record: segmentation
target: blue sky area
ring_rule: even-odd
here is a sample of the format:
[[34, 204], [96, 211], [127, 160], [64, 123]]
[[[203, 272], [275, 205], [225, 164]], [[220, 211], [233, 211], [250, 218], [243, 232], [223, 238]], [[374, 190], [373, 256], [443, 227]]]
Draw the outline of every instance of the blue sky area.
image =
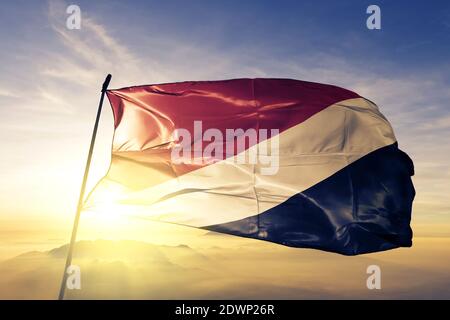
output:
[[[201, 0], [175, 1], [40, 1], [21, 0], [0, 3], [0, 114], [0, 133], [3, 138], [3, 154], [0, 160], [0, 181], [9, 181], [0, 185], [0, 215], [58, 213], [63, 209], [70, 217], [74, 212], [67, 209], [67, 203], [74, 205], [84, 162], [100, 86], [107, 72], [113, 74], [112, 88], [148, 83], [247, 77], [283, 77], [335, 84], [355, 91], [377, 103], [393, 125], [400, 145], [415, 161], [418, 196], [415, 205], [415, 219], [429, 223], [450, 222], [450, 184], [449, 145], [450, 127], [450, 1], [295, 1], [291, 0], [211, 1]], [[100, 159], [92, 178], [94, 182], [106, 168], [112, 131], [111, 116], [108, 109], [104, 114], [96, 154]], [[82, 9], [81, 30], [68, 30], [65, 25], [68, 16], [65, 11], [69, 4], [76, 4]], [[366, 25], [366, 9], [371, 3], [381, 7], [381, 30], [367, 30]]]

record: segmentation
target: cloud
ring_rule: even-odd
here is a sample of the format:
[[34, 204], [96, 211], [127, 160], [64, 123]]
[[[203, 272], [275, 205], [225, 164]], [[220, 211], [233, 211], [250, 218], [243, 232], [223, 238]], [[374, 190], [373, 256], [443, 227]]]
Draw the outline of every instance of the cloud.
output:
[[138, 75], [141, 68], [140, 62], [136, 57], [128, 48], [120, 43], [108, 33], [105, 27], [96, 22], [94, 18], [90, 17], [87, 12], [82, 12], [81, 30], [68, 30], [65, 24], [67, 16], [65, 9], [68, 5], [61, 1], [49, 1], [48, 14], [49, 22], [60, 42], [63, 47], [57, 53], [53, 52], [48, 54], [51, 58], [48, 63], [42, 64], [41, 73], [46, 76], [64, 80], [79, 86], [89, 87], [98, 86], [102, 83], [99, 77], [103, 77], [108, 73], [118, 74], [132, 82], [134, 76]]
[[10, 89], [0, 88], [0, 97], [15, 98], [19, 97], [19, 95], [11, 90]]
[[[282, 299], [406, 299], [410, 298], [421, 299], [439, 298], [444, 299], [450, 297], [448, 269], [449, 259], [433, 259], [437, 256], [449, 256], [449, 238], [418, 238], [412, 248], [406, 248], [349, 258], [344, 256], [311, 249], [290, 248], [248, 239], [241, 239], [242, 246], [235, 248], [220, 247], [208, 248], [195, 248], [184, 245], [171, 246], [132, 241], [80, 241], [76, 243], [74, 261], [82, 269], [82, 290], [65, 291], [67, 299]], [[56, 298], [61, 278], [60, 272], [67, 249], [66, 245], [46, 252], [30, 252], [0, 263], [0, 285], [8, 290], [0, 291], [0, 299], [52, 299]], [[382, 290], [366, 290], [367, 266], [373, 264], [380, 266], [382, 273]], [[223, 238], [221, 243], [227, 243], [228, 239]]]
[[433, 130], [446, 129], [450, 129], [450, 114], [449, 116], [445, 116], [441, 118], [439, 118], [433, 119], [433, 121], [426, 123], [421, 126], [422, 129], [427, 130]]

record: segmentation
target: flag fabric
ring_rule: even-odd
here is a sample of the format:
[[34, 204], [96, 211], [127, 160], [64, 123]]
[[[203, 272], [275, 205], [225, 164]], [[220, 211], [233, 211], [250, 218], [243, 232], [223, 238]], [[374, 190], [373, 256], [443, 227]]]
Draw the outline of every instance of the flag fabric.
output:
[[95, 211], [103, 206], [123, 213], [159, 221], [195, 227], [222, 233], [268, 241], [294, 247], [312, 248], [352, 255], [412, 246], [412, 232], [410, 225], [412, 204], [415, 193], [411, 178], [414, 173], [412, 160], [399, 148], [391, 126], [375, 104], [353, 92], [336, 86], [286, 79], [236, 79], [220, 81], [198, 81], [138, 86], [106, 91], [115, 117], [111, 165], [106, 175], [87, 197], [83, 208]]

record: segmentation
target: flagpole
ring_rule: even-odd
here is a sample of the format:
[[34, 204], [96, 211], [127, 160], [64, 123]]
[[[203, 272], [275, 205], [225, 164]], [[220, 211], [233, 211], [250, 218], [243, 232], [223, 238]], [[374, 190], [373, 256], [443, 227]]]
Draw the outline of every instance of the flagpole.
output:
[[102, 109], [103, 101], [112, 76], [108, 73], [102, 86], [101, 95], [91, 139], [89, 151], [86, 163], [85, 170], [81, 187], [77, 206], [75, 218], [73, 226], [72, 233], [67, 256], [61, 284], [59, 294], [59, 300], [63, 300], [64, 296], [67, 279], [68, 276], [67, 271], [68, 267], [71, 265], [74, 246], [75, 245], [76, 237], [80, 216], [81, 211], [83, 203], [87, 180], [90, 168], [91, 161], [97, 133], [99, 121]]

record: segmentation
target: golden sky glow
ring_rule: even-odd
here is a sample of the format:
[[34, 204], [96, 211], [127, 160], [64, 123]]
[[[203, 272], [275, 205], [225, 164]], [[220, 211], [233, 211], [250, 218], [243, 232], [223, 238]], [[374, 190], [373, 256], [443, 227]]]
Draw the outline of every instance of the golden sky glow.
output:
[[[412, 227], [418, 239], [417, 247], [379, 254], [367, 258], [386, 262], [394, 270], [398, 261], [404, 267], [405, 260], [416, 267], [416, 276], [422, 275], [425, 269], [430, 271], [429, 279], [438, 287], [439, 279], [448, 280], [448, 240], [450, 233], [450, 155], [449, 63], [440, 61], [424, 68], [415, 60], [407, 66], [397, 67], [413, 54], [406, 44], [397, 47], [392, 44], [404, 36], [395, 35], [388, 52], [375, 53], [374, 39], [361, 31], [349, 30], [339, 44], [330, 41], [336, 37], [334, 26], [320, 38], [328, 47], [319, 51], [305, 40], [317, 31], [313, 28], [303, 37], [292, 35], [284, 42], [285, 52], [280, 49], [279, 41], [283, 41], [284, 28], [274, 37], [265, 36], [254, 42], [241, 40], [230, 43], [226, 31], [234, 25], [210, 21], [202, 27], [197, 26], [189, 39], [182, 31], [189, 28], [178, 25], [164, 31], [158, 27], [165, 22], [155, 13], [136, 20], [148, 24], [145, 29], [150, 31], [142, 35], [142, 28], [120, 18], [122, 12], [138, 17], [136, 10], [113, 1], [92, 4], [82, 1], [83, 23], [81, 30], [68, 30], [65, 25], [67, 3], [52, 0], [47, 3], [27, 5], [2, 4], [0, 22], [9, 24], [0, 28], [2, 42], [0, 74], [0, 134], [2, 138], [0, 164], [0, 261], [28, 251], [52, 249], [68, 242], [73, 220], [102, 82], [107, 73], [113, 74], [112, 88], [141, 84], [195, 80], [208, 80], [245, 77], [282, 77], [329, 83], [348, 88], [375, 102], [393, 126], [400, 147], [414, 159], [416, 174], [413, 179], [417, 192], [414, 204]], [[110, 203], [97, 212], [86, 211], [82, 214], [78, 239], [86, 240], [105, 239], [116, 240], [129, 239], [174, 246], [185, 244], [211, 254], [219, 262], [221, 255], [207, 250], [216, 245], [227, 249], [223, 256], [231, 259], [234, 248], [252, 246], [256, 241], [222, 236], [218, 238], [209, 237], [201, 230], [147, 221], [119, 213]], [[88, 186], [89, 191], [107, 171], [110, 159], [113, 121], [109, 104], [105, 100]], [[319, 259], [303, 268], [310, 271], [317, 267], [322, 258], [345, 267], [348, 263], [325, 253], [311, 254], [301, 249], [290, 257], [293, 251], [276, 245], [257, 244], [273, 253], [272, 258], [283, 260], [279, 268], [292, 273], [303, 258]], [[231, 270], [219, 285], [202, 278], [204, 287], [190, 293], [201, 297], [212, 288], [221, 288], [233, 293], [231, 277], [239, 272], [233, 269], [240, 265], [247, 265], [239, 276], [244, 280], [258, 266], [243, 258], [234, 265], [226, 264]], [[272, 285], [269, 292], [276, 294], [276, 279], [284, 285], [283, 294], [289, 295], [287, 277], [265, 279]], [[366, 49], [360, 60], [350, 58], [346, 55], [360, 47]], [[320, 297], [337, 291], [332, 280], [326, 293], [321, 291], [327, 284], [321, 282]], [[319, 273], [310, 279], [303, 278], [294, 283], [319, 281]], [[337, 279], [341, 268], [326, 275], [329, 279]], [[243, 285], [249, 295], [253, 293], [250, 280]], [[240, 18], [234, 13], [226, 16], [230, 23]], [[180, 23], [185, 20], [161, 15], [165, 19]], [[104, 18], [104, 12], [114, 15], [111, 8], [115, 9], [115, 19]], [[348, 289], [359, 293], [355, 283], [349, 282]], [[402, 290], [400, 283], [397, 288], [391, 288], [393, 296]], [[261, 254], [252, 251], [248, 256], [261, 259]], [[301, 297], [303, 293], [291, 288], [294, 296]], [[421, 43], [409, 44], [418, 51]], [[399, 273], [393, 271], [390, 276], [393, 280]], [[403, 285], [414, 280], [404, 278]], [[57, 269], [60, 265], [47, 262]]]

